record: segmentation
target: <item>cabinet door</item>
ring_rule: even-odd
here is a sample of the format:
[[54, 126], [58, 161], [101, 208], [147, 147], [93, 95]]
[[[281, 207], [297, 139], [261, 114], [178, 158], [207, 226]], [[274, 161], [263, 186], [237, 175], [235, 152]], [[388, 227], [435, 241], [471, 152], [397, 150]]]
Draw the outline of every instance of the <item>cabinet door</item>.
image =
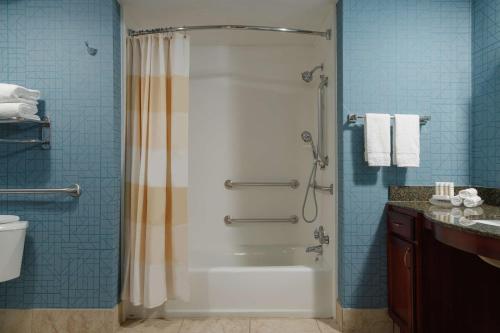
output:
[[402, 332], [409, 333], [414, 331], [414, 311], [415, 307], [414, 302], [414, 245], [395, 236], [390, 233], [388, 241], [388, 274], [389, 310], [393, 316], [397, 316], [397, 320]]

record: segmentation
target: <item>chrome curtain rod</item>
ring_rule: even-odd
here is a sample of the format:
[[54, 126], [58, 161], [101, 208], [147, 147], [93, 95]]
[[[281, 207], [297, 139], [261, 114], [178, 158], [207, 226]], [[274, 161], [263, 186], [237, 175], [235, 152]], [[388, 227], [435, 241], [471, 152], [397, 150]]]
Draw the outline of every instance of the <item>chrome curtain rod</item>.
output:
[[67, 188], [62, 188], [40, 189], [0, 189], [0, 194], [45, 194], [64, 193], [70, 196], [75, 197], [79, 197], [81, 194], [81, 188], [79, 184], [74, 184]]
[[128, 32], [129, 36], [136, 36], [159, 33], [178, 32], [196, 30], [216, 30], [220, 29], [231, 30], [241, 30], [262, 31], [283, 32], [288, 33], [303, 34], [323, 37], [330, 41], [331, 37], [331, 29], [324, 31], [316, 31], [292, 28], [261, 26], [233, 25], [205, 25], [201, 26], [192, 26], [170, 27], [150, 29], [140, 30], [133, 30], [129, 29]]

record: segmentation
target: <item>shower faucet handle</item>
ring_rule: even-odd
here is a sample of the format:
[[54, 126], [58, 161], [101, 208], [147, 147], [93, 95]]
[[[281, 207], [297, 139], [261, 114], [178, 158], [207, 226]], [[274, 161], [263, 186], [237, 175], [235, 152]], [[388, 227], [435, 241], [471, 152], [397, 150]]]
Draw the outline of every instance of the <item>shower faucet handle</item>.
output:
[[319, 240], [319, 243], [322, 244], [329, 244], [329, 236], [325, 234], [323, 226], [320, 226], [314, 230], [314, 238]]

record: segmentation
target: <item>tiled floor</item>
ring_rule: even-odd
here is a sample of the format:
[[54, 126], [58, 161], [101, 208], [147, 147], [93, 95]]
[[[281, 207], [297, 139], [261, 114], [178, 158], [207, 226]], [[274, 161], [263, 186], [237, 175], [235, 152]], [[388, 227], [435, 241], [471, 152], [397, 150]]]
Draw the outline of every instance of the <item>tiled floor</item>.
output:
[[173, 319], [169, 320], [153, 319], [138, 321], [129, 321], [123, 324], [119, 332], [122, 333], [341, 333], [336, 328], [336, 324], [333, 320], [323, 319], [295, 319], [273, 318], [205, 318], [201, 319]]

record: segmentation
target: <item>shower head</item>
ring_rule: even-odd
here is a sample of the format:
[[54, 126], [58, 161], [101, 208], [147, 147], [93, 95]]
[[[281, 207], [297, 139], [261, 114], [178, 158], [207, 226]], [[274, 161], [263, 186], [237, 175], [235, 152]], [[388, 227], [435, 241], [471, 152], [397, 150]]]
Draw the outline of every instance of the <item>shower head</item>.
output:
[[306, 143], [311, 143], [313, 141], [311, 133], [308, 131], [303, 131], [301, 135], [302, 140]]
[[322, 64], [313, 68], [313, 69], [309, 71], [305, 71], [301, 73], [303, 81], [308, 82], [308, 83], [312, 81], [314, 72], [319, 69], [321, 69], [323, 72], [323, 64]]

